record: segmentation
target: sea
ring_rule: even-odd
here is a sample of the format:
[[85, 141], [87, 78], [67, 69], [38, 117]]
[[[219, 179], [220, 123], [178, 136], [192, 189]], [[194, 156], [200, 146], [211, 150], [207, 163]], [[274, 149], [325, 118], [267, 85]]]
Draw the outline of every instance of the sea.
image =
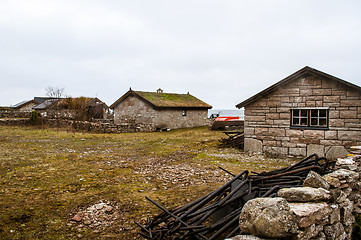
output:
[[241, 109], [212, 109], [208, 110], [208, 117], [209, 117], [213, 114], [219, 114], [219, 116], [238, 116], [242, 118], [240, 119], [244, 119], [244, 110], [243, 108]]

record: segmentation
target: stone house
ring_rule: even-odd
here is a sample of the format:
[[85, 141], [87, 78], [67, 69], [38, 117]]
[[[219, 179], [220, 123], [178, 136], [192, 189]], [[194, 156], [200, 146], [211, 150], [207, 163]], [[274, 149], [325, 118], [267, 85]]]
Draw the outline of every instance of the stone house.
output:
[[97, 98], [82, 97], [72, 98], [52, 98], [46, 99], [40, 104], [32, 108], [39, 113], [44, 117], [51, 118], [59, 118], [79, 120], [105, 119], [107, 115], [108, 107], [104, 102]]
[[347, 154], [347, 150], [352, 146], [361, 144], [361, 87], [307, 66], [235, 106], [245, 109], [245, 120], [244, 129], [245, 133], [244, 146], [244, 151], [262, 152], [276, 155], [307, 156], [314, 153], [331, 159]]
[[129, 122], [141, 123], [149, 131], [168, 129], [189, 128], [189, 127], [204, 126], [208, 124], [208, 109], [212, 108], [212, 106], [189, 94], [163, 93], [162, 89], [158, 89], [157, 92], [152, 92], [134, 91], [131, 89], [127, 92], [109, 107], [114, 110], [114, 122], [118, 124], [125, 124]]
[[23, 101], [12, 106], [11, 105], [11, 109], [22, 112], [31, 112], [33, 107], [37, 106], [40, 103], [34, 100], [25, 100], [27, 101]]

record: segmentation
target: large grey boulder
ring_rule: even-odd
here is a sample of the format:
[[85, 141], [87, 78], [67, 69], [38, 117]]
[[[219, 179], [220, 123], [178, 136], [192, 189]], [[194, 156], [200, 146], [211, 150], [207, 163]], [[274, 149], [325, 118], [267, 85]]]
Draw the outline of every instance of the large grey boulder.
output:
[[290, 237], [292, 233], [293, 234], [297, 233], [298, 228], [297, 227], [296, 220], [295, 216], [291, 213], [289, 204], [285, 199], [276, 197], [278, 198], [258, 198], [250, 200], [245, 204], [240, 215], [239, 222], [241, 231], [245, 233], [255, 235], [259, 237], [278, 238]]
[[292, 188], [284, 188], [279, 190], [277, 194], [278, 196], [283, 198], [290, 202], [308, 202], [325, 201], [329, 200], [331, 197], [330, 192], [322, 188], [301, 187], [296, 187]]

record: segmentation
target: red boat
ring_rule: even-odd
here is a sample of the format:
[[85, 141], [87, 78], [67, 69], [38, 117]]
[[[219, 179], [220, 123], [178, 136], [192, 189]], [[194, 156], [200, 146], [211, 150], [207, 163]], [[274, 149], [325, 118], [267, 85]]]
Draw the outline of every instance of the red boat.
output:
[[239, 116], [222, 116], [215, 118], [215, 119], [212, 124], [211, 129], [214, 130], [223, 130], [238, 129], [243, 128], [244, 122]]

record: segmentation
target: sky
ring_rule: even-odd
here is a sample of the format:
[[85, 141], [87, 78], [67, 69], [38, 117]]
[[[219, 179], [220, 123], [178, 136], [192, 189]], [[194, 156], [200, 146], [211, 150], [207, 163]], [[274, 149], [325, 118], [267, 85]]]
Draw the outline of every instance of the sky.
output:
[[66, 96], [77, 97], [97, 97], [109, 105], [114, 102], [131, 88], [138, 91], [156, 91], [159, 87], [168, 93], [189, 93], [218, 109], [236, 109], [235, 105], [306, 66], [312, 67], [355, 84], [361, 85], [361, 1], [342, 0], [222, 0], [130, 0], [0, 0], [0, 106], [7, 106], [39, 96], [46, 96], [46, 87], [63, 88]]

